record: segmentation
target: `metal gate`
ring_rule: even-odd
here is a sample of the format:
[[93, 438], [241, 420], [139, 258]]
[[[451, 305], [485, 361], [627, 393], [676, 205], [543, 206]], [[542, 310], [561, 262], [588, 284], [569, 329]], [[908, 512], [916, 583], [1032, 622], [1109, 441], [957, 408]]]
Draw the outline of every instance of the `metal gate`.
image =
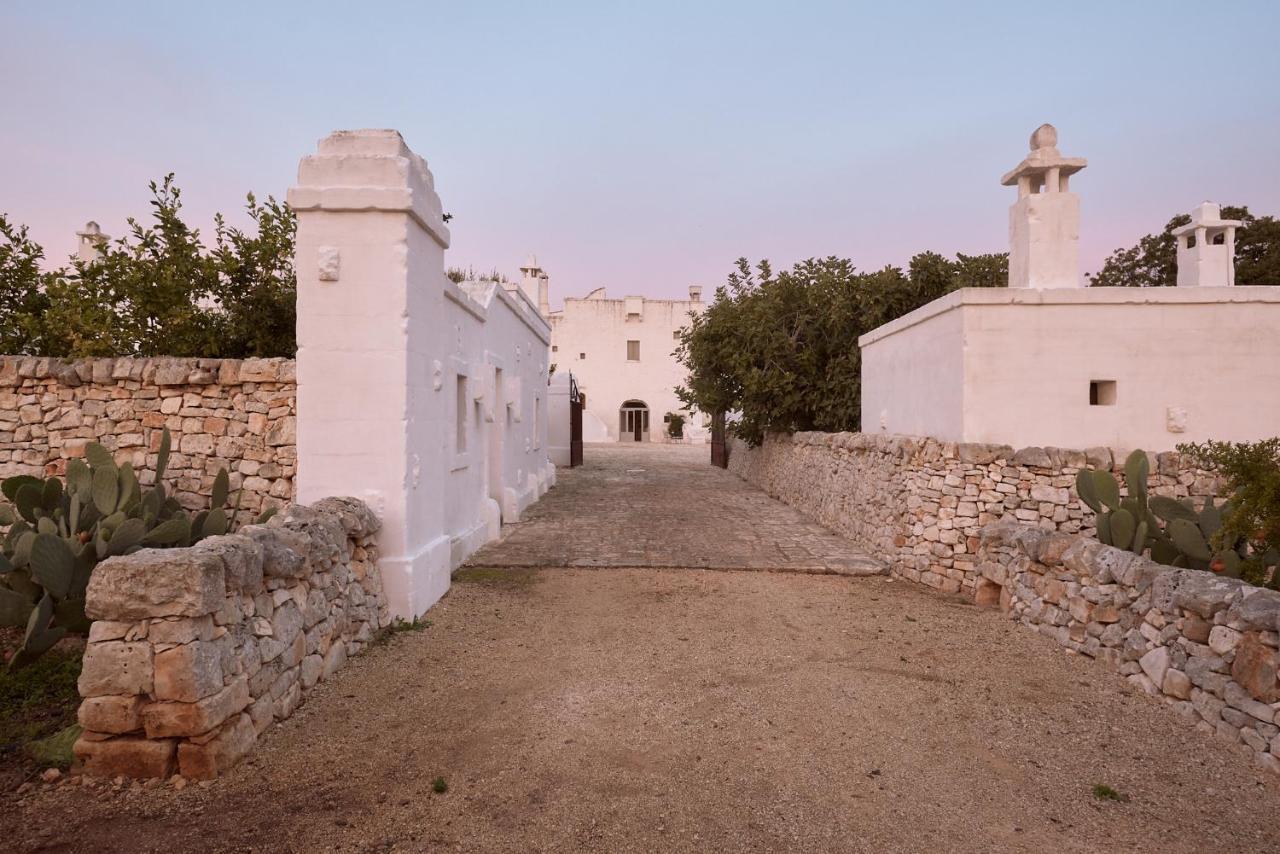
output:
[[723, 468], [727, 468], [728, 460], [728, 448], [726, 442], [726, 422], [724, 413], [717, 413], [712, 416], [711, 437], [711, 464]]
[[581, 393], [574, 377], [570, 374], [570, 463], [570, 467], [576, 467], [582, 465], [583, 459], [583, 409], [585, 405], [585, 394]]

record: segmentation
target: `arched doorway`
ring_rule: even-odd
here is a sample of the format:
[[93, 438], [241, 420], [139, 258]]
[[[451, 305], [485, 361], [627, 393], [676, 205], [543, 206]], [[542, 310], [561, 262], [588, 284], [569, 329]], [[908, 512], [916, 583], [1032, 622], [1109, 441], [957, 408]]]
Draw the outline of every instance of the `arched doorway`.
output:
[[640, 442], [649, 440], [649, 421], [650, 415], [648, 406], [641, 400], [627, 400], [621, 406], [619, 412], [619, 441], [626, 442], [632, 441]]

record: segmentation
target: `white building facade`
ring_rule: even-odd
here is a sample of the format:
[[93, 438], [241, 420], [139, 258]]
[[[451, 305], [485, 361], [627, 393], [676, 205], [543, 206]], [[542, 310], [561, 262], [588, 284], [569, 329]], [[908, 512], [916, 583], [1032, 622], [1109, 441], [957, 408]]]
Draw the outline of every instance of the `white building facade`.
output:
[[[682, 442], [706, 442], [709, 424], [701, 413], [686, 409], [674, 393], [688, 373], [675, 359], [680, 330], [689, 325], [691, 314], [700, 314], [705, 308], [699, 286], [690, 286], [688, 300], [651, 299], [639, 296], [609, 298], [601, 287], [581, 298], [566, 298], [563, 309], [548, 313], [551, 326], [551, 362], [558, 372], [572, 373], [584, 398], [584, 441], [669, 442], [668, 417], [676, 413], [684, 418]], [[532, 259], [522, 270], [524, 293], [546, 305], [547, 277]]]
[[452, 570], [553, 485], [556, 471], [547, 454], [548, 323], [519, 289], [492, 282], [453, 283], [446, 277], [444, 259], [450, 235], [427, 163], [393, 130], [337, 131], [320, 142], [316, 153], [303, 158], [288, 202], [297, 214], [297, 501], [308, 503], [329, 495], [352, 495], [365, 501], [381, 520], [379, 565], [393, 617], [419, 616], [449, 589]]
[[1234, 287], [1232, 252], [1237, 221], [1221, 220], [1219, 206], [1208, 202], [1195, 208], [1190, 224], [1176, 231], [1179, 288], [1080, 287], [1077, 248], [1080, 200], [1067, 189], [1067, 176], [1086, 167], [1083, 158], [1063, 158], [1056, 149], [1057, 132], [1046, 124], [1033, 133], [1029, 157], [1001, 180], [1020, 193], [1010, 212], [1009, 287], [957, 290], [860, 337], [863, 431], [932, 437], [943, 441], [1031, 446], [1142, 448], [1150, 452], [1172, 451], [1179, 442], [1260, 440], [1275, 435], [1280, 424], [1280, 287]]

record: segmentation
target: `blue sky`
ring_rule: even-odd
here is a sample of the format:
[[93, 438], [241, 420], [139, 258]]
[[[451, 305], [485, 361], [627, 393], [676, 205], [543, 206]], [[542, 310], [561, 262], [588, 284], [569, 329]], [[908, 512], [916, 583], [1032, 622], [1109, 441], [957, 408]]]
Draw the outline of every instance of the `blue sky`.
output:
[[91, 217], [119, 236], [126, 216], [146, 214], [147, 181], [176, 171], [191, 220], [207, 228], [214, 211], [238, 211], [245, 191], [281, 196], [295, 178], [297, 161], [333, 128], [394, 127], [429, 161], [453, 227], [450, 264], [514, 270], [533, 251], [552, 275], [553, 300], [606, 285], [613, 294], [678, 295], [692, 283], [715, 286], [741, 254], [781, 264], [828, 253], [849, 257], [862, 269], [905, 263], [915, 251], [1004, 251], [1012, 192], [997, 181], [1025, 155], [1028, 134], [1044, 120], [1058, 126], [1063, 154], [1088, 157], [1091, 166], [1071, 183], [1082, 198], [1082, 266], [1094, 271], [1105, 256], [1205, 199], [1247, 204], [1257, 213], [1280, 214], [1280, 3], [961, 3], [531, 2], [84, 3], [5, 1], [0, 6], [0, 210], [28, 226], [56, 260], [73, 250], [73, 231]]

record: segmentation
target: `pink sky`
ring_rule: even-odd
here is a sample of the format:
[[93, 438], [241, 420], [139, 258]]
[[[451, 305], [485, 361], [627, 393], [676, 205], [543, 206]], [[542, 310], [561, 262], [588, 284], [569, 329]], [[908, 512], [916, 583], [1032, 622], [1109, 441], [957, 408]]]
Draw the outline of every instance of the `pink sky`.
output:
[[[176, 171], [192, 222], [208, 229], [213, 212], [237, 213], [246, 191], [282, 196], [317, 139], [336, 127], [396, 127], [431, 164], [446, 209], [455, 215], [449, 264], [515, 272], [526, 255], [535, 251], [552, 278], [553, 301], [605, 285], [615, 295], [679, 296], [693, 283], [715, 287], [740, 255], [784, 265], [809, 256], [849, 256], [862, 269], [905, 263], [918, 250], [977, 253], [1006, 250], [1007, 208], [1015, 194], [997, 180], [1025, 154], [1028, 133], [1044, 120], [1059, 126], [1062, 153], [1091, 161], [1072, 186], [1082, 196], [1081, 272], [1096, 270], [1106, 256], [1206, 198], [1279, 214], [1280, 56], [1272, 44], [1280, 17], [1273, 3], [1240, 3], [1213, 15], [1157, 13], [1139, 4], [1075, 3], [1076, 14], [1009, 3], [958, 9], [926, 4], [647, 4], [642, 8], [589, 3], [411, 3], [353, 16], [350, 5], [319, 3], [66, 5], [19, 2], [0, 12], [0, 73], [8, 83], [0, 125], [0, 210], [27, 224], [55, 261], [74, 250], [74, 232], [90, 217], [118, 236], [128, 215], [146, 216], [148, 181]], [[1220, 56], [1204, 55], [1204, 44], [1231, 46]]]

